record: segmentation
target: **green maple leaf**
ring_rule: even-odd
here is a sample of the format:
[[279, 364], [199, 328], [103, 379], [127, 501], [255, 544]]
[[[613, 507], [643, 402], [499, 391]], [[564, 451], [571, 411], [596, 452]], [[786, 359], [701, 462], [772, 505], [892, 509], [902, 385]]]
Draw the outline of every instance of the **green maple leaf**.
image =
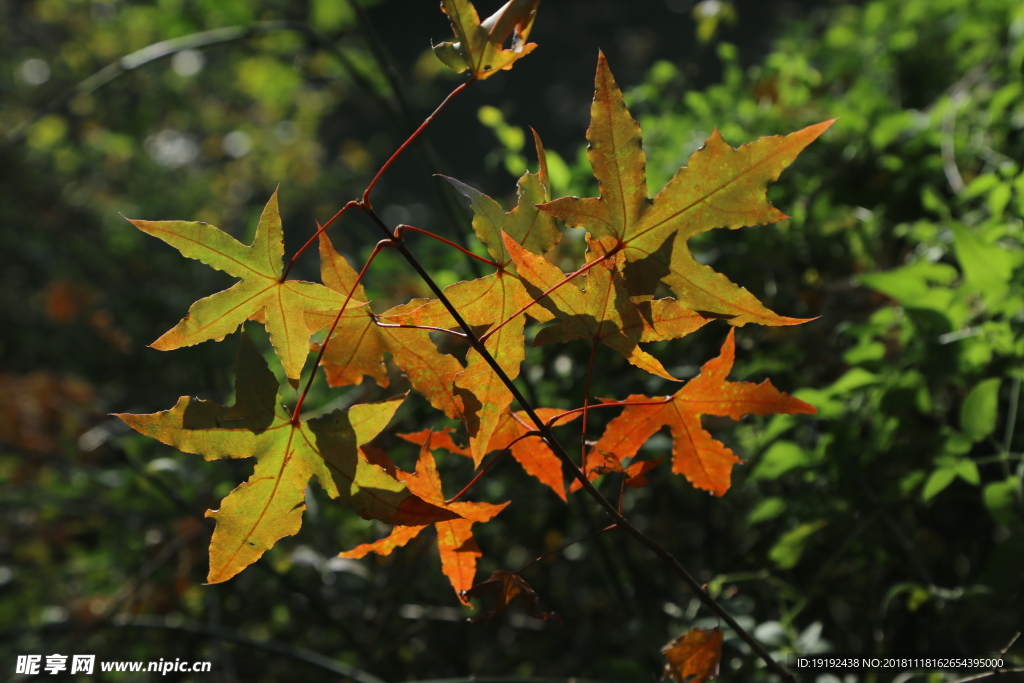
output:
[[763, 306], [752, 294], [728, 280], [725, 276], [696, 261], [686, 242], [695, 235], [718, 227], [737, 228], [778, 221], [786, 217], [767, 201], [766, 189], [806, 146], [824, 132], [833, 122], [827, 121], [784, 136], [767, 137], [735, 149], [725, 143], [717, 130], [653, 199], [649, 199], [640, 126], [630, 115], [602, 53], [599, 57], [588, 137], [588, 156], [601, 191], [600, 198], [563, 197], [538, 207], [570, 225], [589, 230], [596, 238], [614, 238], [627, 258], [626, 279], [632, 295], [639, 300], [652, 299], [659, 281], [665, 281], [683, 304], [708, 317], [725, 318], [731, 324], [792, 325], [804, 320], [779, 316]]
[[[345, 297], [320, 284], [282, 279], [284, 244], [276, 190], [261, 215], [253, 243], [247, 247], [212, 225], [200, 222], [129, 220], [135, 227], [170, 244], [187, 257], [195, 259], [242, 280], [230, 288], [195, 302], [184, 319], [152, 344], [158, 350], [170, 350], [210, 340], [220, 340], [237, 329], [247, 318], [265, 323], [272, 343], [290, 380], [296, 385], [309, 351], [310, 331], [304, 318], [307, 311], [339, 310], [344, 303]], [[356, 309], [365, 303], [350, 300], [347, 309]]]
[[255, 471], [248, 481], [235, 488], [223, 501], [219, 510], [206, 512], [218, 522], [210, 546], [209, 584], [228, 580], [261, 557], [278, 539], [298, 532], [305, 507], [305, 491], [314, 476], [329, 496], [353, 508], [360, 516], [393, 524], [420, 525], [458, 517], [411, 494], [405, 485], [365, 459], [358, 451], [386, 426], [404, 397], [373, 404], [356, 405], [347, 410], [338, 410], [306, 422], [293, 422], [290, 414], [280, 405], [279, 386], [266, 361], [244, 333], [236, 364], [235, 402], [231, 407], [183, 396], [172, 410], [149, 414], [117, 414], [120, 419], [137, 431], [185, 452], [200, 454], [208, 459], [256, 457]]

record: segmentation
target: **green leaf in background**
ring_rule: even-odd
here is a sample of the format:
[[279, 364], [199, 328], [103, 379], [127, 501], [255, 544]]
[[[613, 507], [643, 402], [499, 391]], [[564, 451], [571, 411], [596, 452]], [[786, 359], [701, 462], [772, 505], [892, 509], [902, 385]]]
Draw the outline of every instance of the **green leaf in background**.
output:
[[883, 611], [887, 610], [893, 599], [904, 593], [908, 593], [907, 606], [912, 613], [928, 601], [932, 596], [926, 588], [914, 582], [903, 582], [892, 586], [887, 593], [883, 602]]
[[975, 485], [980, 485], [980, 475], [974, 461], [949, 455], [943, 455], [936, 459], [937, 467], [929, 477], [925, 484], [922, 494], [922, 502], [927, 502], [943, 491], [958, 477], [970, 484]]
[[960, 416], [961, 428], [975, 442], [982, 440], [994, 431], [996, 424], [998, 401], [998, 393], [1001, 382], [1000, 378], [989, 378], [977, 384], [968, 394], [961, 407]]
[[961, 225], [954, 223], [951, 227], [954, 237], [954, 249], [968, 287], [981, 291], [987, 303], [995, 303], [1007, 294], [1013, 266], [1013, 257], [1008, 251], [999, 245], [986, 243], [977, 235]]
[[774, 480], [793, 469], [810, 465], [811, 460], [808, 454], [796, 443], [789, 441], [777, 441], [771, 445], [758, 462], [750, 476], [751, 479]]
[[922, 501], [927, 502], [940, 493], [952, 483], [958, 475], [956, 469], [949, 467], [944, 467], [934, 470], [926, 482], [922, 492]]
[[794, 567], [799, 562], [809, 537], [828, 523], [826, 520], [819, 520], [814, 522], [804, 523], [782, 535], [769, 551], [768, 555], [771, 560], [780, 569], [786, 570]]
[[991, 515], [999, 523], [1009, 527], [1016, 517], [1013, 508], [1016, 500], [1021, 494], [1021, 480], [1013, 475], [1003, 481], [987, 484], [983, 490], [983, 500]]
[[355, 13], [352, 4], [330, 0], [312, 0], [311, 5], [311, 16], [313, 25], [322, 31], [332, 31], [345, 28], [354, 23]]
[[968, 483], [976, 486], [980, 484], [980, 474], [974, 461], [967, 459], [957, 461], [955, 469], [957, 476]]
[[761, 499], [750, 512], [747, 517], [747, 524], [752, 526], [756, 524], [776, 518], [786, 510], [787, 504], [784, 498], [774, 496]]
[[883, 272], [861, 274], [857, 277], [864, 284], [906, 305], [913, 305], [926, 298], [930, 290], [929, 283], [949, 285], [956, 277], [956, 270], [950, 265], [922, 260], [912, 264]]
[[880, 380], [878, 376], [866, 370], [859, 368], [853, 368], [847, 372], [837, 380], [828, 388], [828, 392], [833, 395], [841, 395], [861, 388], [878, 384]]

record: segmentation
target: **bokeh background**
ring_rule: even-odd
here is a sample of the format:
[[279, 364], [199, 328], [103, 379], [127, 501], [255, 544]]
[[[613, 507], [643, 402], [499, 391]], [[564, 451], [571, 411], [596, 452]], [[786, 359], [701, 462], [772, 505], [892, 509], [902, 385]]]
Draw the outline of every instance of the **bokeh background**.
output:
[[[251, 471], [246, 460], [208, 463], [125, 431], [108, 413], [166, 410], [183, 394], [229, 402], [236, 339], [165, 353], [146, 346], [183, 316], [191, 301], [230, 285], [230, 279], [137, 232], [124, 218], [205, 220], [248, 242], [266, 198], [279, 186], [289, 254], [361, 187], [411, 129], [460, 81], [432, 57], [429, 44], [449, 38], [449, 26], [434, 1], [5, 0], [0, 9], [0, 668], [12, 678], [17, 654], [92, 653], [102, 660], [212, 660], [213, 673], [161, 680], [246, 681], [308, 680], [409, 681], [469, 679], [643, 681], [660, 674], [660, 646], [691, 626], [716, 622], [656, 560], [622, 536], [602, 535], [550, 557], [524, 575], [566, 626], [534, 620], [515, 610], [496, 625], [470, 624], [442, 574], [429, 536], [388, 557], [349, 561], [334, 555], [386, 532], [311, 490], [303, 529], [225, 585], [204, 586], [212, 507]], [[784, 315], [818, 318], [796, 328], [742, 328], [734, 379], [772, 382], [817, 406], [818, 415], [705, 422], [745, 460], [728, 495], [715, 500], [664, 471], [625, 501], [632, 520], [662, 541], [772, 652], [995, 654], [1020, 630], [1024, 604], [1024, 439], [1019, 428], [1024, 318], [1024, 6], [1013, 0], [875, 0], [866, 3], [544, 0], [532, 36], [537, 52], [461, 96], [383, 180], [374, 199], [388, 223], [409, 222], [470, 244], [468, 210], [436, 172], [456, 177], [496, 197], [514, 201], [515, 179], [534, 163], [529, 126], [546, 141], [556, 195], [595, 193], [583, 149], [596, 53], [603, 48], [642, 130], [653, 194], [716, 127], [734, 145], [839, 116], [837, 123], [787, 170], [769, 195], [792, 218], [771, 226], [708, 233], [690, 242], [696, 254]], [[576, 495], [567, 506], [511, 465], [485, 484], [480, 499], [515, 503], [476, 533], [484, 552], [479, 576], [519, 566], [602, 524], [600, 512]], [[547, 407], [580, 405], [588, 348], [531, 348], [522, 388]], [[713, 323], [690, 337], [650, 348], [677, 377], [693, 376], [716, 353], [728, 328]], [[398, 260], [379, 258], [367, 285], [380, 310], [428, 292]], [[672, 393], [668, 382], [641, 379], [610, 353], [593, 381], [597, 396]], [[426, 403], [411, 398], [379, 445], [410, 469], [416, 453], [393, 434], [446, 424]], [[477, 276], [475, 263], [437, 244], [412, 238], [413, 248], [443, 284]], [[356, 263], [378, 239], [372, 225], [354, 216], [331, 228], [335, 245]], [[312, 407], [378, 400], [403, 388], [398, 375], [388, 390], [366, 382], [339, 392], [315, 384]], [[725, 642], [722, 680], [772, 680], [740, 640]], [[844, 681], [952, 681], [957, 674], [884, 672]], [[566, 271], [580, 261], [580, 236], [568, 234], [557, 252]], [[438, 454], [445, 476], [465, 481], [466, 462]], [[299, 261], [297, 276], [316, 280], [316, 258]], [[670, 447], [662, 433], [643, 452], [655, 458]], [[1024, 665], [1020, 642], [1006, 656]], [[593, 414], [591, 438], [607, 417]], [[501, 3], [479, 0], [484, 15]]]

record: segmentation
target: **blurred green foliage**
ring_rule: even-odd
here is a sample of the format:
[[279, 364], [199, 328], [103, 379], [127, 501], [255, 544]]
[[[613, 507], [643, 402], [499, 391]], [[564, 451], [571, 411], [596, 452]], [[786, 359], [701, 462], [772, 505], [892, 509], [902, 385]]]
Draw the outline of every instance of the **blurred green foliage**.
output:
[[[226, 585], [202, 587], [210, 527], [201, 515], [249, 473], [246, 461], [205, 463], [119, 430], [103, 413], [164, 410], [183, 394], [228, 400], [234, 344], [204, 345], [168, 357], [143, 346], [179, 319], [191, 301], [230, 284], [227, 278], [147, 240], [120, 217], [204, 219], [247, 241], [263, 203], [279, 183], [289, 252], [364, 185], [370, 173], [453, 85], [426, 52], [449, 32], [444, 18], [412, 29], [427, 56], [392, 65], [387, 59], [392, 1], [369, 9], [369, 26], [347, 2], [40, 0], [0, 5], [0, 130], [7, 133], [0, 170], [0, 525], [0, 665], [12, 667], [17, 653], [95, 653], [102, 659], [211, 659], [216, 681], [337, 680], [338, 676], [299, 661], [310, 650], [392, 681], [497, 673], [644, 681], [660, 667], [657, 648], [688, 626], [714, 624], [691, 596], [627, 539], [602, 534], [530, 569], [527, 579], [568, 624], [560, 630], [516, 614], [496, 628], [467, 624], [425, 542], [391, 556], [354, 562], [332, 556], [384, 531], [312, 493], [303, 531]], [[732, 145], [839, 116], [835, 126], [785, 173], [770, 196], [792, 218], [772, 226], [708, 233], [691, 242], [697, 254], [783, 315], [821, 318], [796, 328], [743, 328], [734, 379], [771, 380], [819, 408], [818, 415], [708, 424], [747, 461], [727, 496], [714, 500], [664, 472], [624, 501], [632, 520], [662, 540], [773, 651], [993, 653], [1019, 629], [1024, 606], [1024, 439], [1016, 428], [1024, 355], [1024, 138], [1024, 9], [1014, 0], [876, 0], [860, 6], [837, 4], [788, 22], [769, 54], [744, 68], [738, 47], [719, 41], [720, 83], [696, 88], [686, 64], [658, 61], [627, 98], [644, 131], [653, 194], [717, 126]], [[425, 177], [448, 164], [472, 168], [492, 196], [512, 195], [515, 177], [531, 164], [526, 122], [482, 95], [445, 128], [381, 185], [379, 204], [388, 222], [410, 222], [456, 237], [468, 234], [462, 207]], [[477, 533], [485, 554], [479, 574], [517, 567], [600, 524], [598, 512], [576, 495], [567, 507], [512, 466], [484, 486], [484, 500], [517, 502]], [[583, 346], [530, 349], [524, 388], [546, 406], [578, 406], [588, 354]], [[651, 349], [676, 376], [691, 376], [718, 351], [726, 327], [712, 324], [698, 334]], [[549, 158], [556, 194], [594, 194], [582, 147], [557, 146]], [[399, 302], [426, 292], [398, 261], [381, 258], [369, 283], [373, 297]], [[639, 388], [621, 361], [608, 355], [593, 388], [598, 396], [672, 392], [660, 379]], [[148, 45], [238, 25], [250, 28], [140, 66]], [[765, 680], [759, 663], [736, 638], [727, 638], [722, 676], [744, 681]], [[472, 275], [468, 263], [425, 241], [414, 248], [446, 283]], [[352, 220], [331, 235], [338, 249], [358, 261], [377, 239], [369, 227]], [[379, 399], [385, 392], [368, 382], [337, 396], [319, 385], [310, 401], [319, 406]], [[438, 425], [437, 413], [411, 400], [392, 432]], [[125, 54], [122, 74], [60, 97]], [[571, 232], [561, 245], [565, 267], [577, 259], [583, 242]], [[379, 442], [408, 466], [415, 454], [396, 438]], [[447, 478], [469, 477], [464, 461], [438, 460]], [[546, 60], [542, 4], [532, 60]], [[314, 258], [298, 263], [298, 276], [315, 280]], [[669, 446], [659, 435], [645, 449], [654, 457]], [[533, 98], [541, 83], [523, 82], [518, 97]], [[593, 413], [592, 435], [609, 416]]]

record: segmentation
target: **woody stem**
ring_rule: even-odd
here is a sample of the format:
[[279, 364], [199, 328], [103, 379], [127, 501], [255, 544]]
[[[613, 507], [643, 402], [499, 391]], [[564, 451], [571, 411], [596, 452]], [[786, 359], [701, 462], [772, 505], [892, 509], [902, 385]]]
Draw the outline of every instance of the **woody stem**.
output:
[[500, 267], [498, 264], [491, 260], [476, 254], [456, 243], [427, 230], [422, 229], [414, 226], [402, 224], [396, 228], [395, 233], [400, 238], [405, 231], [413, 231], [427, 236], [446, 244], [479, 261], [496, 268]]
[[475, 81], [475, 76], [456, 87], [402, 144], [395, 151], [382, 166], [363, 192], [360, 202], [361, 206], [371, 209], [370, 194], [382, 175], [397, 158], [423, 131], [444, 108], [450, 100], [465, 89]]
[[518, 575], [535, 564], [550, 556], [562, 551], [571, 546], [586, 540], [601, 533], [612, 530], [619, 526], [614, 523], [606, 527], [590, 532], [584, 536], [567, 543], [554, 550], [548, 552], [536, 558], [518, 570], [512, 573]]
[[303, 252], [307, 250], [318, 237], [322, 233], [342, 215], [349, 209], [358, 206], [357, 200], [352, 200], [347, 203], [323, 225], [318, 225], [318, 229], [314, 234], [293, 256], [290, 260], [282, 276], [282, 281], [286, 280], [289, 273], [297, 260]]
[[[462, 316], [440, 287], [404, 244], [392, 237], [395, 250], [402, 255], [438, 298], [464, 332], [472, 348], [477, 351], [511, 393], [556, 455], [569, 470], [587, 492], [619, 526], [668, 564], [705, 606], [726, 623], [765, 662], [767, 667], [788, 683], [797, 683], [793, 674], [773, 658], [767, 650], [724, 609], [669, 551], [629, 522], [607, 498], [598, 491], [560, 443], [553, 435], [550, 428], [534, 409]], [[370, 207], [361, 207], [378, 225], [386, 234], [390, 234], [386, 226]]]

